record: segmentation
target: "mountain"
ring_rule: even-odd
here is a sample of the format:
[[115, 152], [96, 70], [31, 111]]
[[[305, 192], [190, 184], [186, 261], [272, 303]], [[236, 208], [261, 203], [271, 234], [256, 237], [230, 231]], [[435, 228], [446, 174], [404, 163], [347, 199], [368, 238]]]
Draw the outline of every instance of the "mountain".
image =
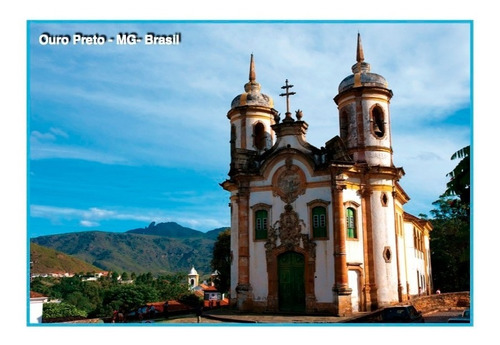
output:
[[206, 232], [205, 235], [206, 238], [210, 238], [214, 240], [217, 240], [219, 234], [229, 228], [227, 227], [221, 227], [223, 228], [219, 228], [212, 230]]
[[144, 228], [140, 228], [127, 231], [125, 233], [129, 233], [163, 236], [171, 238], [199, 238], [204, 237], [204, 233], [199, 231], [184, 227], [174, 222], [161, 223], [157, 224], [153, 221], [148, 227]]
[[78, 273], [99, 272], [103, 271], [102, 269], [76, 258], [47, 247], [41, 246], [35, 243], [30, 243], [30, 251], [31, 273], [43, 274], [54, 273]]
[[212, 258], [213, 246], [219, 233], [227, 228], [216, 229], [206, 233], [183, 227], [176, 223], [151, 223], [148, 227], [130, 230], [122, 233], [95, 231], [69, 233], [56, 235], [42, 236], [31, 239], [31, 242], [65, 253], [108, 271], [135, 273], [169, 274], [179, 272], [188, 272], [193, 265], [201, 275], [211, 274], [210, 262]]

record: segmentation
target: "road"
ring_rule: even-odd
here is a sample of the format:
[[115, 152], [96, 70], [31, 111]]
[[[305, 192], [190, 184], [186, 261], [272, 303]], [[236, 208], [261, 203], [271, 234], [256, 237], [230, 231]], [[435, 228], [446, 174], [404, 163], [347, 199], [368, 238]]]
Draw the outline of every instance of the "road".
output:
[[[462, 312], [459, 310], [455, 310], [453, 311], [441, 311], [428, 313], [423, 315], [425, 323], [439, 323], [448, 324], [448, 318], [459, 316]], [[197, 323], [197, 318], [195, 314], [187, 314], [173, 317], [166, 319], [155, 320], [154, 323], [182, 323], [193, 324]], [[268, 315], [264, 317], [268, 320], [266, 321], [262, 320], [263, 317], [259, 317], [260, 322], [273, 322], [278, 323], [283, 322], [283, 316], [278, 318]], [[224, 321], [213, 319], [206, 317], [202, 317], [201, 323], [205, 324], [208, 323], [232, 323], [228, 321]], [[309, 317], [306, 322], [310, 323], [313, 322]], [[461, 324], [464, 326], [467, 324]], [[237, 321], [234, 322], [238, 323]]]
[[447, 323], [448, 319], [452, 317], [460, 316], [462, 311], [458, 310], [454, 310], [456, 311], [442, 311], [434, 312], [426, 314], [423, 315], [425, 322], [426, 323]]

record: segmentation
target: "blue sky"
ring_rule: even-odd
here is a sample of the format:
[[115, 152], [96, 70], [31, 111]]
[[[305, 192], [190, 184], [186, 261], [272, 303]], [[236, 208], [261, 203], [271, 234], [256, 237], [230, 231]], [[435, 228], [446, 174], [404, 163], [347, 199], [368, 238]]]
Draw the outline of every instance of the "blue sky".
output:
[[[391, 104], [392, 133], [395, 165], [403, 167], [406, 173], [400, 183], [412, 199], [404, 209], [412, 214], [429, 213], [433, 203], [445, 189], [446, 175], [458, 163], [449, 159], [455, 151], [472, 143], [471, 69], [471, 25], [466, 21], [411, 22], [257, 21], [229, 22], [164, 21], [36, 22], [28, 24], [28, 116], [27, 121], [28, 237], [76, 231], [123, 231], [157, 222], [174, 221], [184, 226], [203, 231], [229, 225], [229, 194], [218, 185], [226, 179], [229, 168], [229, 121], [226, 116], [233, 98], [243, 92], [243, 85], [247, 82], [250, 54], [254, 54], [258, 82], [263, 86], [261, 91], [273, 97], [277, 111], [285, 112], [285, 101], [279, 95], [286, 78], [294, 85], [291, 109], [303, 109], [304, 119], [309, 125], [307, 140], [318, 148], [338, 133], [338, 113], [333, 98], [337, 93], [339, 83], [350, 74], [354, 63], [357, 32], [361, 34], [366, 59], [373, 72], [385, 76], [394, 94]], [[102, 46], [60, 45], [40, 45], [38, 38], [43, 32], [72, 35], [77, 32], [115, 36], [121, 32], [172, 34], [180, 31], [182, 40], [178, 46], [117, 45], [113, 42]]]

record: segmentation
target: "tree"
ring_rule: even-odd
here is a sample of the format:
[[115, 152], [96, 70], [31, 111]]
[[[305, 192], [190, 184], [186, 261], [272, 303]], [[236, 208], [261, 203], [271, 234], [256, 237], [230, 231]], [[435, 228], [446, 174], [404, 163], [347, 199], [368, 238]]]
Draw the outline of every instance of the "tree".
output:
[[177, 300], [183, 297], [184, 295], [189, 294], [188, 286], [186, 280], [185, 274], [181, 273], [178, 273], [170, 275], [162, 276], [158, 277], [155, 285], [158, 292], [161, 300]]
[[64, 300], [65, 303], [75, 306], [78, 309], [86, 312], [87, 313], [91, 312], [91, 311], [95, 310], [96, 306], [92, 304], [88, 296], [83, 293], [84, 292], [79, 291], [75, 291], [67, 295]]
[[442, 291], [470, 291], [470, 227], [469, 212], [467, 207], [463, 207], [459, 199], [443, 196], [440, 199], [433, 203], [437, 208], [431, 211], [434, 217], [432, 223], [434, 228], [432, 232], [430, 245], [431, 249], [431, 258], [434, 282], [434, 286]]
[[462, 202], [466, 204], [470, 204], [470, 145], [463, 148], [456, 152], [452, 156], [450, 160], [461, 159], [455, 168], [449, 173], [446, 175], [451, 178], [447, 184], [447, 188], [444, 194], [446, 196], [458, 196]]
[[139, 275], [136, 277], [135, 282], [137, 284], [151, 284], [153, 281], [153, 276], [151, 272], [147, 272]]
[[219, 291], [224, 292], [228, 292], [230, 288], [230, 276], [231, 254], [230, 245], [231, 241], [230, 237], [231, 235], [230, 228], [229, 228], [219, 233], [213, 249], [213, 256], [211, 262], [211, 266], [214, 271], [217, 270], [219, 273], [214, 282]]
[[117, 285], [112, 287], [104, 292], [103, 305], [107, 306], [109, 311], [116, 310], [121, 310], [128, 311], [133, 310], [149, 302], [158, 301], [159, 297], [158, 292], [153, 287], [145, 285], [130, 285]]
[[59, 283], [54, 285], [51, 292], [51, 297], [60, 298], [64, 299], [68, 295], [74, 292], [82, 291], [82, 282], [80, 277], [76, 275], [72, 277], [64, 277], [60, 279]]
[[466, 291], [470, 290], [470, 208], [470, 146], [466, 146], [452, 155], [451, 160], [461, 159], [455, 168], [447, 176], [451, 178], [447, 185], [447, 189], [434, 204], [436, 208], [430, 212], [434, 216], [432, 222], [434, 228], [431, 238], [431, 257], [434, 282], [434, 286], [444, 291]]

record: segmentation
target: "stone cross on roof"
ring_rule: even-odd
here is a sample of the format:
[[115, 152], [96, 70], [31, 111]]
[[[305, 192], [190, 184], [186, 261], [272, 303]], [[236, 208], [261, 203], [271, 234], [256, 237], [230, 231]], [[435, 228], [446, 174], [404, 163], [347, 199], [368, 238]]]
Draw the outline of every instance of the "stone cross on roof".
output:
[[288, 79], [286, 79], [285, 84], [285, 86], [282, 86], [281, 89], [285, 89], [286, 91], [278, 96], [286, 96], [286, 102], [287, 110], [285, 114], [286, 116], [285, 120], [289, 119], [290, 120], [294, 120], [291, 118], [291, 114], [289, 108], [289, 96], [297, 94], [294, 92], [289, 92], [289, 89], [293, 87], [295, 85], [289, 85], [288, 83]]

